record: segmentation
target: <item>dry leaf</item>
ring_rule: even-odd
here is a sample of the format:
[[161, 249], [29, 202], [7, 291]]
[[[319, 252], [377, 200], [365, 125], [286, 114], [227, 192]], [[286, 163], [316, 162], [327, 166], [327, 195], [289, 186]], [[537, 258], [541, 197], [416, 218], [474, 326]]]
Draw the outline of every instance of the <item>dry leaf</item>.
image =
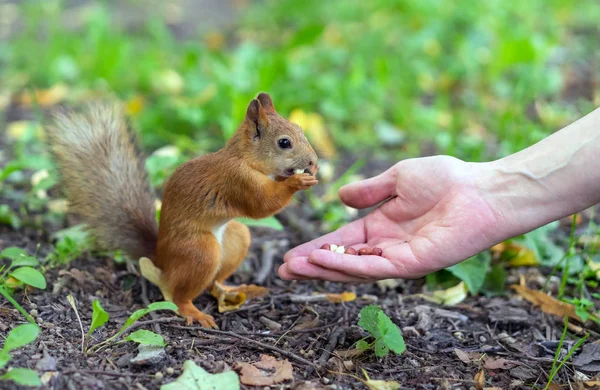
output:
[[313, 113], [307, 113], [300, 109], [296, 109], [291, 112], [289, 116], [289, 121], [298, 124], [304, 131], [307, 137], [311, 143], [325, 159], [330, 159], [335, 156], [336, 152], [335, 147], [326, 130], [324, 124], [323, 119], [319, 114]]
[[313, 328], [319, 326], [319, 313], [309, 307], [305, 307], [302, 313], [307, 312], [310, 314], [306, 314], [301, 317], [293, 328], [295, 330], [301, 330]]
[[477, 390], [482, 390], [485, 384], [485, 372], [482, 368], [474, 377], [474, 384]]
[[47, 107], [55, 105], [61, 102], [67, 95], [69, 91], [67, 86], [64, 84], [57, 84], [48, 89], [38, 89], [34, 91], [35, 97], [29, 92], [22, 93], [17, 99], [18, 103], [25, 106], [30, 106], [38, 104], [42, 107]]
[[499, 255], [503, 255], [504, 254], [509, 256], [508, 265], [514, 267], [535, 266], [540, 264], [536, 256], [535, 252], [531, 249], [525, 247], [511, 242], [504, 242], [499, 244], [498, 244], [491, 248], [491, 251]]
[[349, 360], [359, 356], [365, 353], [365, 350], [355, 349], [357, 348], [351, 348], [353, 349], [343, 350], [334, 350], [334, 354], [344, 360]]
[[354, 301], [356, 298], [356, 294], [351, 292], [344, 292], [340, 294], [338, 294], [330, 293], [326, 295], [329, 302], [337, 303]]
[[564, 388], [554, 382], [551, 382], [547, 387], [548, 390], [561, 390]]
[[271, 356], [262, 354], [260, 355], [261, 361], [252, 364], [248, 363], [236, 362], [235, 368], [240, 370], [240, 379], [241, 383], [252, 386], [269, 386], [289, 380], [293, 380], [293, 371], [291, 363], [287, 359], [279, 360]]
[[517, 291], [518, 294], [530, 302], [539, 307], [546, 313], [554, 315], [563, 318], [568, 315], [570, 319], [575, 319], [581, 322], [583, 322], [580, 317], [575, 314], [575, 307], [571, 304], [559, 301], [543, 292], [530, 289], [523, 285], [511, 285], [510, 287]]
[[600, 381], [587, 381], [583, 383], [585, 387], [593, 388], [596, 387], [600, 388]]
[[458, 358], [463, 362], [468, 364], [469, 363], [477, 361], [480, 361], [483, 355], [481, 353], [475, 352], [469, 352], [463, 351], [459, 349], [454, 349], [454, 351]]
[[248, 300], [255, 298], [262, 297], [268, 294], [269, 290], [267, 288], [254, 285], [226, 286], [219, 283], [215, 282], [210, 294], [218, 300], [218, 311], [221, 313], [238, 309], [243, 304]]
[[363, 383], [371, 390], [396, 390], [401, 388], [399, 387], [401, 387], [399, 383], [395, 381], [375, 380], [368, 380]]
[[468, 288], [464, 282], [460, 282], [460, 283], [453, 287], [449, 288], [445, 290], [441, 290], [433, 292], [431, 296], [426, 295], [422, 295], [423, 298], [434, 302], [442, 305], [446, 305], [451, 306], [459, 303], [465, 300], [468, 293]]
[[496, 358], [486, 355], [483, 359], [484, 364], [484, 368], [491, 370], [496, 370], [501, 369], [506, 370], [515, 367], [519, 363], [502, 358]]

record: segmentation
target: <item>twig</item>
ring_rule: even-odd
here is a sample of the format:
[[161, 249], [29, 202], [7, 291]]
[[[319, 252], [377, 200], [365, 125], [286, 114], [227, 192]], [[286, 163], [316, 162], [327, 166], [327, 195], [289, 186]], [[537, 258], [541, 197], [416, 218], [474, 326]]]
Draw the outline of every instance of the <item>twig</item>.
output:
[[126, 376], [146, 376], [150, 377], [153, 375], [148, 374], [138, 373], [120, 372], [116, 372], [96, 370], [83, 370], [74, 369], [70, 370], [62, 371], [61, 374], [66, 375], [78, 373], [80, 374], [83, 373], [91, 375], [101, 375], [121, 377]]
[[196, 330], [204, 333], [213, 334], [224, 335], [236, 338], [245, 342], [249, 344], [252, 344], [261, 348], [277, 352], [282, 355], [313, 368], [317, 370], [320, 368], [316, 364], [305, 359], [291, 352], [286, 351], [277, 347], [272, 346], [246, 337], [235, 333], [230, 331], [224, 331], [213, 329], [171, 325], [172, 327], [180, 329], [192, 330]]
[[332, 352], [338, 344], [338, 340], [342, 337], [345, 331], [345, 327], [337, 327], [331, 334], [328, 342], [321, 356], [317, 362], [318, 365], [322, 365], [326, 363], [330, 356]]
[[256, 275], [254, 279], [254, 283], [259, 285], [264, 283], [264, 282], [272, 271], [273, 266], [274, 258], [277, 253], [278, 242], [274, 240], [263, 242], [262, 247], [261, 266]]

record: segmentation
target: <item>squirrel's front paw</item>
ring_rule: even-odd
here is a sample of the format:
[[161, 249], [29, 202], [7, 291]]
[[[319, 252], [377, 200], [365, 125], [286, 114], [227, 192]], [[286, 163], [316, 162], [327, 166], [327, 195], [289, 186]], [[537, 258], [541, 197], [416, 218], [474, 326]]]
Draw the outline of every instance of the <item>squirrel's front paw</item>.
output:
[[296, 190], [305, 190], [317, 184], [318, 184], [318, 180], [312, 175], [305, 173], [300, 174], [295, 174], [286, 180], [286, 184], [290, 187]]

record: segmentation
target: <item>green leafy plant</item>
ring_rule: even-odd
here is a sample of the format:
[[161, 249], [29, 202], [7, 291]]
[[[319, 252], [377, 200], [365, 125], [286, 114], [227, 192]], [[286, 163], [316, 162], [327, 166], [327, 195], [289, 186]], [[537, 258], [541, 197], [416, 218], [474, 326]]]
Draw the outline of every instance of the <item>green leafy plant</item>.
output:
[[[110, 316], [102, 307], [99, 301], [95, 300], [92, 305], [92, 320], [88, 332], [83, 335], [83, 325], [82, 328], [83, 339], [82, 344], [82, 352], [87, 353], [99, 350], [113, 343], [118, 343], [130, 341], [147, 345], [164, 346], [166, 344], [162, 336], [147, 330], [139, 330], [130, 334], [122, 340], [117, 341], [132, 325], [142, 317], [153, 311], [162, 310], [167, 310], [176, 311], [177, 307], [174, 303], [166, 301], [153, 303], [149, 304], [147, 308], [140, 309], [131, 314], [124, 324], [117, 333], [107, 339], [92, 346], [88, 347], [91, 334], [97, 329], [101, 327], [108, 322]], [[81, 324], [74, 299], [70, 296], [69, 301], [75, 312]]]
[[[369, 305], [360, 310], [358, 325], [371, 334], [367, 338], [360, 340], [356, 343], [356, 347], [361, 350], [365, 350], [374, 349], [376, 356], [383, 357], [387, 355], [390, 350], [399, 355], [400, 355], [406, 350], [406, 346], [400, 330], [384, 312], [381, 308], [375, 305]], [[368, 338], [374, 339], [371, 342], [367, 341]]]
[[20, 312], [21, 312], [30, 323], [35, 323], [35, 321], [27, 312], [12, 296], [16, 288], [25, 286], [29, 286], [40, 289], [46, 289], [46, 281], [42, 273], [33, 267], [38, 266], [39, 263], [36, 257], [28, 255], [26, 251], [16, 247], [8, 247], [0, 252], [0, 258], [8, 259], [11, 262], [7, 265], [3, 265], [0, 269], [0, 294], [4, 296]]
[[[12, 358], [11, 351], [31, 343], [36, 340], [40, 332], [38, 326], [34, 324], [24, 324], [16, 327], [10, 331], [6, 337], [3, 348], [0, 352], [0, 369], [4, 369]], [[40, 386], [41, 382], [36, 371], [25, 368], [9, 368], [4, 374], [0, 375], [0, 380], [10, 380], [20, 385], [27, 386]]]

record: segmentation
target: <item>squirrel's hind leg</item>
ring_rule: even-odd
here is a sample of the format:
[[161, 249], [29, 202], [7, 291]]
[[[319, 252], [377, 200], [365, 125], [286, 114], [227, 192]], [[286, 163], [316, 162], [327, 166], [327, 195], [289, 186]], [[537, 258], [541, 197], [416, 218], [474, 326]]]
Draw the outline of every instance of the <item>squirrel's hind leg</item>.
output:
[[204, 290], [210, 287], [220, 267], [221, 251], [220, 245], [212, 234], [208, 233], [194, 238], [193, 242], [185, 242], [170, 246], [164, 250], [159, 250], [159, 255], [164, 259], [161, 282], [165, 287], [164, 297], [170, 296], [178, 308], [178, 314], [186, 319], [187, 323], [199, 322], [205, 328], [218, 328], [212, 316], [202, 312], [192, 303]]
[[214, 281], [222, 284], [227, 278], [233, 274], [243, 261], [247, 255], [251, 239], [249, 228], [245, 225], [235, 220], [231, 220], [227, 225], [222, 239], [223, 245], [222, 249], [223, 253], [221, 261], [221, 266], [214, 279]]
[[233, 274], [246, 257], [250, 244], [251, 237], [250, 232], [247, 226], [237, 221], [233, 220], [228, 223], [223, 239], [223, 255], [221, 263], [221, 267], [215, 277], [211, 290], [211, 294], [218, 300], [220, 312], [224, 311], [226, 306], [229, 309], [240, 306], [246, 299], [250, 299], [254, 297], [264, 296], [268, 291], [268, 289], [252, 285], [228, 286], [223, 284], [226, 279]]

